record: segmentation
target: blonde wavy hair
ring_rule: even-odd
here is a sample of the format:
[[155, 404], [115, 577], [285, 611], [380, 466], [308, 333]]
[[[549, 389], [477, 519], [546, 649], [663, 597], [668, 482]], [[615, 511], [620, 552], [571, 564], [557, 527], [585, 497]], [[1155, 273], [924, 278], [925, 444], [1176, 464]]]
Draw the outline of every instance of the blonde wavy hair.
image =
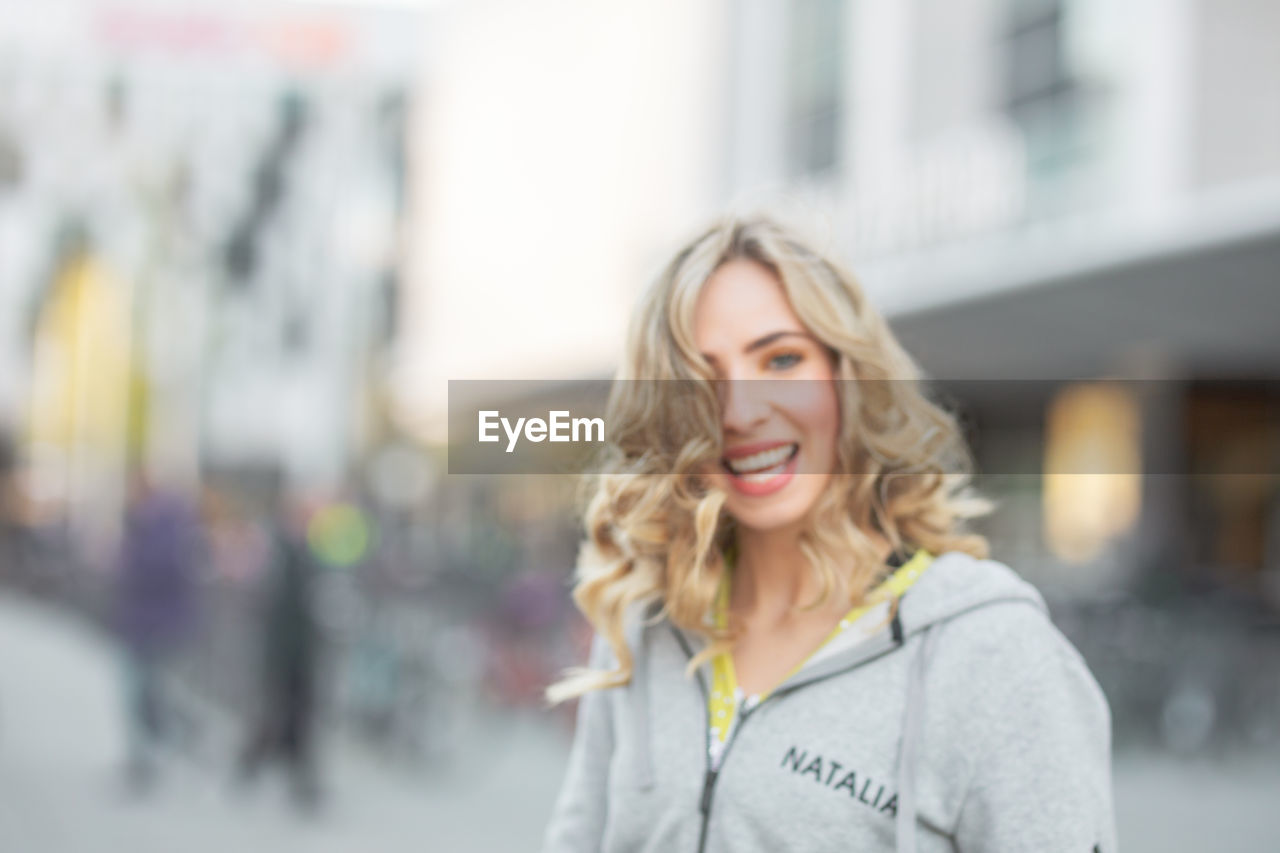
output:
[[797, 316], [834, 357], [841, 422], [835, 474], [809, 514], [800, 547], [821, 588], [820, 598], [805, 607], [819, 607], [833, 594], [847, 597], [851, 606], [865, 600], [884, 568], [871, 533], [878, 533], [898, 550], [961, 551], [983, 558], [989, 551], [985, 538], [962, 530], [966, 520], [987, 513], [991, 505], [971, 490], [972, 461], [955, 418], [925, 396], [920, 372], [850, 274], [770, 218], [729, 219], [712, 226], [680, 251], [642, 295], [608, 405], [609, 447], [588, 483], [585, 528], [573, 595], [576, 605], [613, 650], [618, 666], [609, 671], [574, 669], [546, 692], [554, 703], [630, 681], [634, 661], [623, 627], [637, 606], [661, 604], [655, 617], [708, 638], [708, 646], [690, 662], [689, 671], [732, 644], [738, 626], [717, 629], [708, 619], [733, 538], [734, 521], [724, 510], [726, 495], [698, 474], [722, 458], [722, 430], [714, 372], [694, 344], [694, 310], [704, 284], [723, 263], [745, 259], [759, 264], [777, 276]]

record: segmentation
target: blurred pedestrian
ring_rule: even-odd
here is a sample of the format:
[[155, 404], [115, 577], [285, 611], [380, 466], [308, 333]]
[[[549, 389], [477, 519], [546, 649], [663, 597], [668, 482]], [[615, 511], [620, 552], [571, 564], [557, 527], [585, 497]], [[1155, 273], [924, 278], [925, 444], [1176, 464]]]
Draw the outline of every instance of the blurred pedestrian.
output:
[[262, 708], [253, 724], [239, 760], [238, 774], [241, 784], [250, 783], [268, 761], [280, 761], [289, 771], [295, 802], [308, 809], [319, 804], [319, 789], [314, 737], [319, 637], [314, 612], [315, 579], [317, 567], [306, 538], [307, 511], [300, 503], [286, 499], [272, 525], [272, 549], [265, 590], [260, 651]]
[[198, 518], [192, 506], [180, 495], [156, 488], [142, 472], [132, 478], [126, 512], [116, 585], [116, 622], [124, 653], [128, 732], [127, 782], [137, 790], [150, 785], [157, 769], [156, 753], [162, 741], [173, 738], [182, 724], [167, 683], [167, 670], [173, 658], [192, 633], [197, 601], [197, 576], [200, 542]]

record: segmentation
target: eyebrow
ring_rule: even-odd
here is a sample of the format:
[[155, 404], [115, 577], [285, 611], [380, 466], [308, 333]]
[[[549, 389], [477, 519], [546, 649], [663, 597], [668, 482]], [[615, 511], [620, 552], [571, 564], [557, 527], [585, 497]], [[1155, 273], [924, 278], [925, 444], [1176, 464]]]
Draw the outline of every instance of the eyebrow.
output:
[[[812, 336], [804, 332], [792, 330], [781, 330], [769, 333], [752, 341], [743, 349], [744, 353], [751, 353], [768, 346], [783, 338], [790, 336], [800, 337], [812, 341]], [[712, 354], [702, 353], [703, 357], [709, 362], [715, 362], [716, 358]]]

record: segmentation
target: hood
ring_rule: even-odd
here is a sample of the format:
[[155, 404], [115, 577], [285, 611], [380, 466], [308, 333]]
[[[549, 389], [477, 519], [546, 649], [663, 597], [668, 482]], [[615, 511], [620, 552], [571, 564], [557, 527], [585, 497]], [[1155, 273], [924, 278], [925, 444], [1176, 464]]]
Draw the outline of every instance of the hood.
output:
[[[979, 560], [961, 552], [949, 552], [934, 559], [902, 598], [894, 619], [877, 634], [842, 653], [833, 655], [796, 673], [773, 691], [771, 695], [779, 695], [858, 666], [901, 647], [914, 635], [926, 633], [935, 626], [996, 603], [1021, 602], [1047, 613], [1043, 598], [1033, 586], [1020, 578], [1008, 566], [989, 560]], [[704, 665], [702, 675], [710, 683], [709, 666]]]
[[938, 557], [903, 598], [900, 609], [901, 624], [907, 636], [989, 605], [1004, 602], [1022, 602], [1048, 613], [1040, 592], [1005, 565], [991, 560], [980, 560], [959, 552], [949, 552]]

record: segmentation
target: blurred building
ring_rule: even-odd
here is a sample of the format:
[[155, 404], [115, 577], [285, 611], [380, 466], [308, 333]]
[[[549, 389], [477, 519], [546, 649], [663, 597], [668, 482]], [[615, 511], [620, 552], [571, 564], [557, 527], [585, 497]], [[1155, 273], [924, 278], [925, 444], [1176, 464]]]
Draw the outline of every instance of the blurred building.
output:
[[1260, 591], [1280, 557], [1274, 432], [1279, 292], [1271, 274], [1280, 246], [1280, 113], [1261, 93], [1280, 83], [1280, 12], [1263, 0], [1106, 3], [1093, 0], [734, 0], [597, 4], [584, 0], [437, 4], [427, 13], [295, 3], [207, 5], [57, 0], [0, 24], [0, 409], [22, 432], [38, 496], [118, 506], [127, 463], [141, 458], [172, 477], [338, 484], [389, 435], [394, 417], [439, 440], [450, 378], [567, 379], [611, 374], [635, 293], [691, 229], [720, 212], [766, 209], [798, 221], [849, 262], [912, 351], [967, 413], [981, 460], [1006, 504], [991, 530], [1025, 571], [1050, 587], [1116, 589], [1189, 554]]
[[157, 476], [188, 488], [207, 478], [336, 486], [382, 429], [381, 378], [395, 331], [406, 170], [405, 139], [421, 44], [420, 15], [404, 12], [323, 8], [292, 3], [170, 4], [55, 0], [3, 15], [0, 33], [0, 415], [22, 433], [35, 497], [51, 506], [66, 506], [87, 525], [111, 524], [123, 495], [123, 469], [145, 462]]
[[[840, 255], [850, 258], [875, 302], [890, 313], [907, 346], [962, 405], [976, 430], [981, 469], [1001, 474], [1004, 506], [992, 531], [1026, 573], [1048, 586], [1105, 592], [1135, 582], [1143, 572], [1208, 569], [1257, 592], [1268, 586], [1263, 572], [1280, 560], [1273, 546], [1280, 486], [1277, 476], [1280, 345], [1272, 331], [1280, 300], [1274, 274], [1280, 243], [1280, 113], [1254, 93], [1280, 82], [1280, 65], [1270, 47], [1280, 33], [1280, 13], [1268, 2], [1097, 3], [1084, 0], [970, 0], [960, 3], [745, 0], [734, 5], [736, 94], [731, 145], [735, 188], [778, 182], [795, 189], [810, 220], [822, 223]], [[1106, 446], [1089, 456], [1071, 455], [1084, 434]], [[1130, 380], [1090, 394], [1089, 379]]]
[[563, 2], [454, 4], [436, 17], [418, 193], [425, 214], [415, 247], [400, 398], [420, 429], [439, 438], [447, 378], [579, 379], [612, 373], [633, 295], [689, 230], [720, 211], [766, 209], [797, 221], [851, 263], [871, 296], [973, 427], [980, 465], [1004, 507], [990, 527], [1007, 558], [1044, 587], [1067, 594], [1104, 593], [1139, 584], [1145, 573], [1210, 570], [1256, 592], [1267, 586], [1265, 567], [1279, 563], [1275, 430], [1280, 343], [1273, 332], [1280, 296], [1273, 272], [1280, 250], [1280, 110], [1262, 95], [1280, 85], [1280, 11], [1266, 0], [1106, 3], [1095, 0], [728, 0], [703, 4]]

